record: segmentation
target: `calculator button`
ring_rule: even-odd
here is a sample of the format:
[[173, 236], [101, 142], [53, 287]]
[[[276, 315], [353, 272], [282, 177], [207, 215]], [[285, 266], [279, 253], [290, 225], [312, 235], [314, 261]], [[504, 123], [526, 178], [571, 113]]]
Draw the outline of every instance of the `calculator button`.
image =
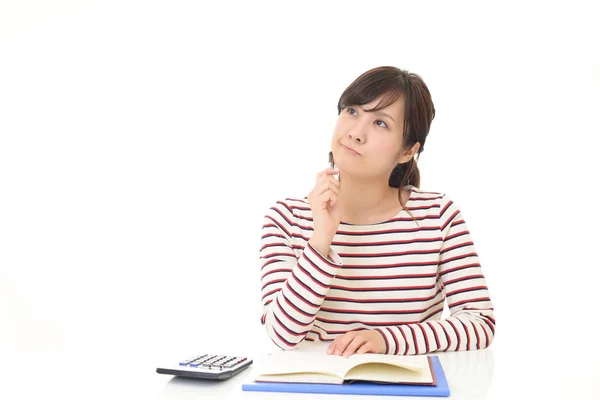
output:
[[205, 354], [203, 355], [197, 355], [193, 357], [187, 359], [179, 363], [180, 366], [186, 366], [197, 367], [200, 362], [207, 356], [209, 355]]
[[207, 354], [199, 353], [191, 357], [178, 361], [179, 367], [172, 368], [157, 368], [157, 372], [163, 374], [167, 374], [205, 379], [227, 379], [244, 369], [247, 365], [252, 363], [252, 359], [232, 356], [224, 354]]
[[185, 367], [191, 367], [195, 369], [215, 370], [234, 369], [237, 365], [242, 363], [248, 359], [246, 358], [214, 354], [199, 354], [179, 362], [179, 365]]
[[219, 367], [222, 368], [225, 363], [225, 360], [220, 361], [216, 362], [212, 365], [215, 367]]

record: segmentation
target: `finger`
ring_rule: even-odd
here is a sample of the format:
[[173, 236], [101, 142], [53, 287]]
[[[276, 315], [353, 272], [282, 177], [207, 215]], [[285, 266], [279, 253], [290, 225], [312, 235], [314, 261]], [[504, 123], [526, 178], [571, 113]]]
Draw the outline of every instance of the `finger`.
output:
[[320, 177], [325, 176], [333, 176], [339, 173], [339, 171], [331, 168], [326, 168], [318, 173], [317, 176], [317, 181]]
[[339, 185], [339, 181], [336, 176], [340, 173], [336, 170], [334, 174], [328, 174], [322, 173], [318, 175], [316, 181], [316, 185], [320, 184], [326, 181], [332, 181], [330, 182], [337, 184], [335, 185]]
[[367, 353], [372, 352], [371, 347], [371, 343], [367, 341], [367, 342], [362, 345], [356, 352], [358, 354], [363, 354]]
[[334, 194], [332, 194], [330, 195], [329, 206], [332, 207], [334, 207], [336, 203], [337, 205], [338, 200], [338, 196]]
[[330, 344], [329, 345], [326, 350], [326, 354], [330, 355], [333, 354], [335, 347], [335, 340]]
[[317, 192], [320, 196], [321, 195], [327, 191], [330, 190], [335, 194], [339, 194], [339, 188], [336, 188], [333, 184], [329, 182], [325, 182], [319, 186], [319, 188]]
[[322, 186], [324, 186], [327, 190], [331, 190], [335, 195], [339, 195], [339, 188], [337, 187], [332, 183], [328, 181], [328, 182], [323, 183]]
[[328, 183], [328, 189], [332, 191], [331, 192], [337, 196], [338, 194], [339, 196], [339, 188], [338, 188], [334, 185], [330, 183]]
[[331, 176], [326, 176], [327, 182], [328, 182], [334, 186], [335, 187], [339, 189], [340, 185], [340, 182], [336, 178]]
[[337, 347], [342, 339], [345, 335], [346, 334], [342, 335], [341, 335], [335, 338], [333, 342], [329, 345], [327, 350], [327, 354], [334, 354]]
[[320, 183], [323, 180], [325, 176], [328, 176], [322, 171], [318, 173], [316, 177], [316, 183]]
[[366, 338], [362, 335], [361, 334], [357, 334], [354, 338], [348, 345], [343, 354], [343, 356], [347, 358], [356, 352], [356, 350], [367, 342]]
[[356, 334], [353, 332], [349, 332], [340, 337], [335, 349], [334, 354], [339, 356], [340, 355], [344, 353], [348, 345], [354, 338]]
[[329, 187], [322, 185], [324, 186], [319, 186], [316, 193], [317, 193], [317, 196], [319, 196], [320, 199], [324, 193], [325, 194], [328, 190], [329, 192]]
[[317, 204], [319, 209], [321, 210], [325, 210], [329, 207], [329, 203], [331, 198], [332, 192], [328, 191], [318, 197]]
[[342, 336], [337, 336], [333, 341], [328, 347], [326, 353], [332, 355], [330, 354], [334, 354], [336, 348], [338, 343]]

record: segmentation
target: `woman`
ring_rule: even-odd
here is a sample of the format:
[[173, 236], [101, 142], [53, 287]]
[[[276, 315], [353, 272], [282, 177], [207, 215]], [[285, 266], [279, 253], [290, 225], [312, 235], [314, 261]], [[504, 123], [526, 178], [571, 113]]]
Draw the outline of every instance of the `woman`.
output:
[[[261, 320], [273, 342], [283, 349], [290, 349], [303, 341], [332, 341], [326, 352], [347, 357], [354, 353], [381, 353], [407, 355], [485, 348], [491, 344], [495, 330], [493, 308], [477, 254], [461, 212], [446, 194], [420, 190], [420, 174], [414, 156], [422, 152], [435, 112], [429, 91], [420, 76], [394, 67], [379, 67], [363, 73], [343, 92], [338, 103], [338, 118], [332, 139], [330, 154], [339, 170], [328, 168], [318, 174], [314, 188], [306, 198], [279, 200], [267, 213], [262, 231], [261, 264], [263, 314]], [[451, 316], [440, 320], [446, 299]]]

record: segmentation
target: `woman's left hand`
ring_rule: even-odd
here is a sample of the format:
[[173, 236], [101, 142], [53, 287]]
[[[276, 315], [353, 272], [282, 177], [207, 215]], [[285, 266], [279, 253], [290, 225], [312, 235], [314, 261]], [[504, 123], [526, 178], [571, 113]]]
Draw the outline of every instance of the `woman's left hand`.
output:
[[386, 349], [385, 341], [381, 333], [376, 330], [362, 330], [360, 331], [351, 331], [337, 337], [327, 348], [327, 354], [343, 355], [346, 358], [355, 353], [359, 354], [370, 353], [385, 353]]

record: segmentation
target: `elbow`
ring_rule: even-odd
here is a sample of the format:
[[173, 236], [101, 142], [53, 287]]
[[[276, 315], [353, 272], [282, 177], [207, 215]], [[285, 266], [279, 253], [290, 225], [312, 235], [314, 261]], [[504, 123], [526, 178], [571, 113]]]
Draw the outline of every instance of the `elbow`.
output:
[[274, 321], [273, 318], [264, 317], [260, 320], [265, 327], [267, 335], [275, 345], [283, 350], [291, 350], [304, 341], [309, 331], [301, 332], [295, 332], [278, 321]]
[[490, 347], [494, 339], [495, 335], [496, 324], [494, 318], [490, 316], [483, 315], [481, 318], [482, 320], [481, 324], [486, 336], [485, 344], [481, 347], [482, 349]]
[[292, 350], [299, 344], [303, 341], [304, 340], [302, 340], [298, 342], [289, 342], [284, 340], [280, 337], [273, 335], [269, 335], [270, 338], [273, 343], [279, 348], [283, 350]]

